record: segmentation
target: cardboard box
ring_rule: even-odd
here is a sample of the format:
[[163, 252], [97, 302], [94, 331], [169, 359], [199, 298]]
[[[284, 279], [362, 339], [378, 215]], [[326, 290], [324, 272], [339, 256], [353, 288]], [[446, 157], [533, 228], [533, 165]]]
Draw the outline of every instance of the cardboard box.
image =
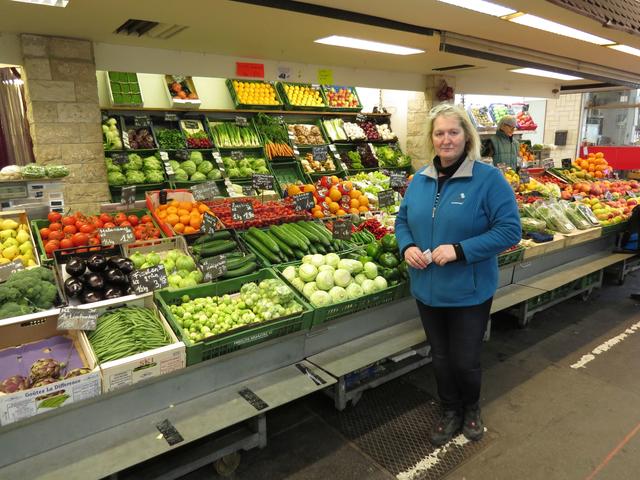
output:
[[33, 255], [36, 265], [40, 265], [40, 260], [37, 247], [32, 234], [30, 227], [30, 222], [28, 218], [27, 214], [25, 210], [14, 210], [10, 211], [4, 211], [0, 212], [0, 222], [8, 219], [13, 220], [20, 224], [26, 226], [26, 231], [29, 235], [30, 241], [32, 248]]
[[[57, 331], [57, 313], [29, 321], [4, 322], [0, 329], [0, 353], [4, 353], [4, 361], [11, 360], [14, 356], [17, 363], [15, 374], [27, 376], [32, 363], [21, 365], [22, 360], [34, 354], [34, 347], [41, 347], [37, 342], [47, 341], [51, 342], [43, 352], [37, 351], [38, 358], [60, 357], [60, 352], [56, 349], [63, 349], [68, 362], [67, 371], [84, 366], [91, 369], [90, 373], [81, 375], [39, 387], [7, 394], [0, 393], [0, 425], [6, 425], [68, 404], [101, 395], [100, 372], [80, 339], [81, 333], [74, 331]], [[54, 398], [58, 400], [55, 407], [51, 403]]]
[[[172, 344], [120, 359], [99, 364], [94, 352], [85, 333], [81, 332], [80, 339], [92, 362], [98, 364], [102, 379], [102, 390], [106, 392], [134, 384], [146, 379], [156, 377], [186, 367], [186, 356], [184, 343], [179, 341], [172, 329], [154, 303], [152, 293], [142, 296], [138, 296], [112, 305], [97, 308], [100, 314], [108, 309], [112, 309], [122, 306], [133, 306], [150, 308], [157, 313], [164, 328], [172, 339]], [[92, 305], [87, 305], [81, 308], [92, 308]]]
[[[171, 226], [167, 223], [161, 220], [157, 215], [156, 209], [160, 206], [160, 191], [151, 191], [146, 193], [146, 207], [151, 212], [152, 216], [158, 225], [168, 238], [176, 235]], [[193, 203], [195, 200], [190, 190], [182, 189], [177, 189], [173, 190], [167, 190], [167, 202], [171, 202], [172, 200], [183, 201]]]

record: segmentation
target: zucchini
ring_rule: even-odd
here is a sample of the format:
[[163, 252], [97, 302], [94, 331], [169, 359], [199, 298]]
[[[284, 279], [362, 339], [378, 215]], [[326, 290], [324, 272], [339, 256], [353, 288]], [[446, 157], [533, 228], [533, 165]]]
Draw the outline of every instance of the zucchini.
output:
[[283, 242], [287, 244], [291, 249], [300, 247], [299, 243], [297, 239], [289, 235], [283, 230], [279, 227], [281, 226], [272, 225], [268, 231], [278, 238]]
[[293, 252], [291, 248], [288, 244], [283, 241], [274, 233], [270, 230], [265, 233], [278, 244], [282, 254], [290, 260], [293, 256]]
[[250, 262], [256, 262], [256, 254], [250, 253], [239, 258], [226, 258], [226, 262], [227, 270], [233, 270], [241, 267]]
[[270, 250], [276, 255], [280, 253], [280, 249], [277, 243], [263, 231], [258, 229], [254, 227], [248, 228], [248, 233], [253, 236]]
[[228, 270], [222, 275], [222, 278], [234, 278], [246, 275], [255, 271], [258, 267], [257, 263], [253, 262], [248, 262], [247, 264], [239, 268]]
[[235, 250], [237, 246], [236, 242], [232, 240], [219, 240], [209, 243], [203, 244], [202, 248], [198, 249], [197, 252], [194, 248], [194, 252], [200, 256], [205, 258], [217, 255]]
[[275, 254], [252, 235], [247, 233], [244, 238], [247, 243], [252, 247], [260, 254], [268, 260], [271, 264], [275, 264], [280, 263], [280, 257]]

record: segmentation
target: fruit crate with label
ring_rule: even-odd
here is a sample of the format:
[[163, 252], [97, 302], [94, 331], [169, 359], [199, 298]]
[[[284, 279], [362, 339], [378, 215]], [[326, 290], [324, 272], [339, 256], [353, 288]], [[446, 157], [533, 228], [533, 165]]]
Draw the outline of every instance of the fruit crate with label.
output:
[[25, 210], [15, 210], [13, 211], [4, 211], [0, 212], [0, 265], [12, 262], [16, 260], [20, 260], [25, 268], [27, 268], [40, 265], [41, 261], [38, 252], [37, 245], [39, 234], [32, 234], [30, 221]]
[[496, 125], [498, 124], [501, 118], [507, 115], [516, 116], [511, 106], [501, 103], [494, 103], [489, 105], [489, 110], [491, 117]]
[[327, 101], [323, 91], [320, 85], [315, 85], [306, 83], [284, 82], [277, 82], [276, 87], [281, 97], [284, 101], [286, 110], [296, 110], [321, 111], [327, 109]]
[[[172, 152], [168, 154], [168, 161], [174, 173], [170, 176], [170, 180], [174, 188], [187, 188], [208, 181], [215, 181], [219, 186], [223, 186], [224, 175], [211, 151], [205, 151], [189, 150], [187, 159], [178, 159], [177, 152]], [[226, 196], [223, 189], [221, 189], [221, 193]], [[180, 157], [185, 157], [185, 154]]]
[[308, 181], [302, 170], [300, 163], [296, 160], [291, 162], [281, 162], [273, 163], [271, 166], [277, 186], [283, 198], [287, 189], [288, 185], [295, 185], [304, 184]]
[[213, 146], [208, 129], [208, 123], [204, 116], [193, 116], [192, 113], [189, 117], [183, 118], [179, 121], [180, 128], [184, 136], [188, 149], [193, 150], [210, 150]]
[[176, 107], [189, 108], [199, 108], [201, 104], [201, 101], [198, 96], [192, 76], [174, 75], [165, 75], [165, 91], [171, 104]]
[[529, 104], [519, 103], [512, 104], [512, 108], [517, 111], [516, 115], [517, 125], [517, 129], [523, 131], [534, 131], [537, 129], [537, 125], [534, 121], [529, 111]]
[[225, 83], [230, 93], [236, 109], [249, 109], [278, 110], [282, 109], [284, 105], [279, 95], [273, 82], [237, 79], [227, 79]]
[[496, 124], [491, 117], [487, 106], [472, 105], [468, 109], [469, 115], [477, 130], [482, 131], [491, 130], [496, 128]]
[[355, 87], [348, 86], [326, 85], [322, 85], [321, 87], [327, 101], [328, 110], [332, 111], [353, 112], [360, 112], [363, 107]]
[[153, 130], [152, 122], [150, 117], [144, 116], [124, 114], [120, 116], [120, 124], [123, 135], [123, 141], [125, 149], [140, 153], [145, 152], [155, 152], [158, 147]]
[[295, 290], [287, 286], [287, 291], [282, 294], [300, 307], [297, 313], [262, 321], [254, 321], [258, 315], [246, 308], [242, 314], [249, 323], [232, 328], [230, 321], [222, 324], [216, 324], [214, 328], [208, 327], [202, 331], [213, 334], [198, 341], [192, 340], [190, 333], [192, 322], [187, 323], [172, 312], [171, 305], [182, 305], [182, 300], [185, 295], [192, 299], [207, 297], [221, 300], [228, 306], [241, 297], [240, 293], [255, 289], [246, 285], [253, 283], [259, 283], [265, 280], [281, 280], [272, 270], [264, 269], [242, 277], [203, 285], [188, 289], [156, 291], [154, 295], [161, 311], [176, 333], [186, 345], [187, 366], [192, 365], [275, 338], [310, 329], [313, 318], [312, 309]]
[[111, 105], [118, 106], [143, 106], [144, 101], [136, 72], [118, 72], [110, 71], [106, 73], [107, 79], [107, 83]]

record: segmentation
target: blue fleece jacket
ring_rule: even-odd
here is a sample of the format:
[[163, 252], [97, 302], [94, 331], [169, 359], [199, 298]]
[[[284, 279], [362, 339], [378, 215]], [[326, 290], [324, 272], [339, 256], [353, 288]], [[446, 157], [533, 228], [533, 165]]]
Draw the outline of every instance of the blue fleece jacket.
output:
[[396, 235], [401, 253], [409, 244], [415, 244], [423, 251], [427, 249], [434, 250], [438, 245], [460, 243], [464, 252], [465, 260], [438, 266], [432, 263], [422, 270], [409, 268], [412, 295], [424, 304], [436, 307], [456, 307], [478, 305], [493, 296], [497, 287], [498, 277], [497, 254], [518, 243], [521, 237], [521, 224], [513, 191], [498, 169], [466, 158], [456, 172], [442, 187], [439, 202], [435, 205], [438, 189], [437, 172], [433, 165], [424, 168], [415, 174], [402, 201], [395, 225]]

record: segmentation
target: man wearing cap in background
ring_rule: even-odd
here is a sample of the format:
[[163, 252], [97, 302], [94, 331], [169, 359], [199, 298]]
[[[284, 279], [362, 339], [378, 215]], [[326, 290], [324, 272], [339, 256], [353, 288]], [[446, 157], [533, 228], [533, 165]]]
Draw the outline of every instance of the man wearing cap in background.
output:
[[520, 167], [519, 154], [519, 142], [513, 138], [517, 123], [516, 118], [510, 115], [506, 115], [501, 118], [498, 124], [497, 131], [490, 139], [490, 147], [492, 147], [492, 152], [493, 164], [496, 166], [503, 164], [511, 168], [516, 171]]

